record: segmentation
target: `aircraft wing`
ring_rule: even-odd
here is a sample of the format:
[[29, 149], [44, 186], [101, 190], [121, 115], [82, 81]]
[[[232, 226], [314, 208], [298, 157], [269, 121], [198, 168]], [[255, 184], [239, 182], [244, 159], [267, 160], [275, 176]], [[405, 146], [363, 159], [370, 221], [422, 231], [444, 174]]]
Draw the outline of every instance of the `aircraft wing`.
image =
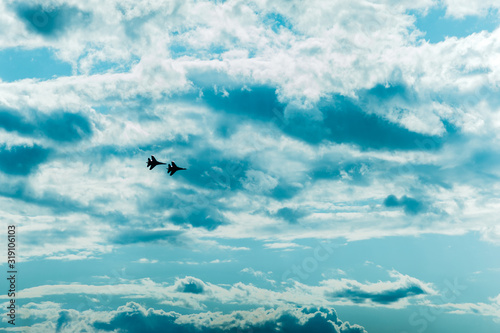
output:
[[156, 165], [151, 165], [149, 169], [150, 170], [152, 170], [155, 166]]
[[157, 162], [155, 157], [152, 155], [151, 157], [153, 162]]
[[176, 168], [177, 168], [177, 167], [174, 161], [171, 162], [173, 167]]
[[178, 170], [172, 170], [170, 174], [170, 176], [174, 176], [172, 175]]

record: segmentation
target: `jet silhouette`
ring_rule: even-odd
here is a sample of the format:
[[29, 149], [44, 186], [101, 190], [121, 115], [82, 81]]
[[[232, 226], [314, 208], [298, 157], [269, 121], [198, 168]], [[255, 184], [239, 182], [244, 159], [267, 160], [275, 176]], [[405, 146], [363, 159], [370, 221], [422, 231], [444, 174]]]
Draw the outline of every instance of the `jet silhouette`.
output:
[[186, 168], [182, 168], [178, 167], [172, 160], [171, 164], [168, 165], [168, 169], [167, 172], [171, 174], [169, 175], [172, 176], [176, 171], [181, 170], [186, 170]]
[[152, 159], [148, 158], [147, 167], [149, 167], [149, 170], [152, 170], [155, 166], [163, 164], [167, 164], [166, 163], [158, 162], [152, 154], [151, 158]]

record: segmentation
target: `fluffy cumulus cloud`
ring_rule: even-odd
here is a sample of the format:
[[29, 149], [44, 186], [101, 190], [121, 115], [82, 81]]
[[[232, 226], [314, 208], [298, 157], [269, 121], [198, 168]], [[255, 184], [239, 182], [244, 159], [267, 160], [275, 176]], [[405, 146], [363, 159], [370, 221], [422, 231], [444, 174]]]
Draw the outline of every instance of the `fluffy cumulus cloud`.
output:
[[219, 333], [254, 332], [266, 333], [271, 332], [321, 332], [344, 333], [366, 333], [365, 329], [361, 326], [340, 320], [334, 309], [307, 307], [281, 307], [274, 309], [259, 308], [254, 311], [236, 311], [226, 314], [219, 312], [207, 312], [189, 315], [181, 314], [171, 311], [157, 310], [153, 308], [147, 308], [137, 302], [129, 302], [114, 310], [108, 311], [97, 311], [89, 310], [80, 312], [72, 309], [62, 309], [60, 304], [54, 303], [37, 304], [31, 303], [21, 308], [28, 318], [37, 318], [46, 320], [32, 326], [39, 332], [73, 332], [83, 330], [87, 332], [156, 332], [160, 331], [179, 332], [215, 332]]
[[279, 331], [284, 332], [323, 332], [342, 333], [367, 332], [360, 326], [351, 324], [339, 320], [335, 311], [330, 309], [302, 308], [279, 308], [272, 310], [265, 310], [261, 308], [253, 312], [245, 311], [239, 311], [224, 315], [220, 313], [207, 313], [181, 316], [175, 313], [168, 313], [151, 309], [147, 310], [136, 303], [128, 303], [127, 305], [119, 308], [113, 313], [109, 323], [101, 322], [95, 322], [93, 327], [107, 331], [112, 331], [118, 329], [126, 329], [130, 332], [154, 332], [160, 329], [179, 332], [271, 332]]

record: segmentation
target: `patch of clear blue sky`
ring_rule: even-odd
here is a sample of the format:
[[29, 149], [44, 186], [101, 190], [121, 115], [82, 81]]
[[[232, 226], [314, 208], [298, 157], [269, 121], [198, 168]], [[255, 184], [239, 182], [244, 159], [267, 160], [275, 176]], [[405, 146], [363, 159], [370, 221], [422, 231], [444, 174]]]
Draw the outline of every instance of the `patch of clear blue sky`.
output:
[[480, 32], [485, 30], [489, 32], [493, 31], [499, 26], [500, 22], [499, 14], [497, 10], [490, 10], [486, 16], [469, 16], [459, 19], [448, 16], [446, 16], [446, 9], [441, 7], [436, 7], [428, 11], [427, 15], [421, 14], [423, 13], [413, 12], [416, 18], [415, 26], [421, 31], [425, 33], [424, 39], [432, 43], [437, 43], [445, 40], [446, 37], [455, 37], [460, 38], [465, 37], [471, 34]]
[[10, 82], [28, 78], [33, 78], [45, 80], [61, 76], [68, 76], [72, 74], [72, 68], [70, 64], [57, 58], [52, 50], [48, 48], [29, 49], [13, 48], [0, 50], [0, 78], [4, 81]]

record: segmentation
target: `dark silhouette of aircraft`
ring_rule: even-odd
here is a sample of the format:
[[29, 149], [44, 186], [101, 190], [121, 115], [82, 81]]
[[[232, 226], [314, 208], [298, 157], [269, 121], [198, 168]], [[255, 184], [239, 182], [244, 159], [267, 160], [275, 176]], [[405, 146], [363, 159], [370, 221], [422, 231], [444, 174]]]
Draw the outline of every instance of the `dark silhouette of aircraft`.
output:
[[171, 174], [169, 175], [172, 176], [176, 171], [181, 170], [186, 170], [186, 168], [181, 168], [176, 165], [175, 162], [172, 161], [171, 164], [168, 164], [168, 168], [167, 172]]
[[165, 164], [167, 163], [159, 162], [157, 161], [153, 155], [152, 154], [151, 159], [149, 158], [148, 157], [147, 168], [148, 166], [151, 171], [155, 166]]

